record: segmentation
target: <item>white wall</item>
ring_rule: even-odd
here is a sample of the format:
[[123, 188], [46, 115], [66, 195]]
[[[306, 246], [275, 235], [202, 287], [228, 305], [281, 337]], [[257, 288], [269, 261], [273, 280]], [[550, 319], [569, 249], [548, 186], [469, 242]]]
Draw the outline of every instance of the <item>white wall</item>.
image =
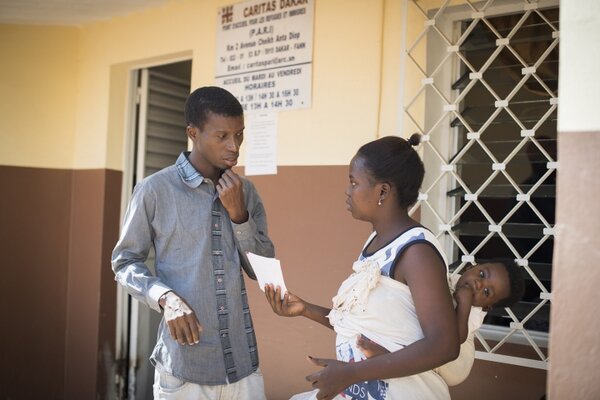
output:
[[563, 0], [560, 4], [560, 68], [559, 91], [558, 130], [562, 132], [571, 131], [594, 131], [600, 129], [600, 80], [598, 76], [600, 61], [600, 0]]

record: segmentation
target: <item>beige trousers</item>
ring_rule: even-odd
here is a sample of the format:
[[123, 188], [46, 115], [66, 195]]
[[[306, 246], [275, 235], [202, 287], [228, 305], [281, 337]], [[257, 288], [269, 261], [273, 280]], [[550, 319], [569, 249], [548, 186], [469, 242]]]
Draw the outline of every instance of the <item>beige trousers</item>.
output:
[[201, 385], [183, 381], [167, 373], [160, 373], [155, 370], [155, 381], [153, 386], [154, 396], [154, 400], [266, 400], [264, 389], [264, 384], [263, 377], [259, 369], [249, 376], [235, 383], [222, 385]]

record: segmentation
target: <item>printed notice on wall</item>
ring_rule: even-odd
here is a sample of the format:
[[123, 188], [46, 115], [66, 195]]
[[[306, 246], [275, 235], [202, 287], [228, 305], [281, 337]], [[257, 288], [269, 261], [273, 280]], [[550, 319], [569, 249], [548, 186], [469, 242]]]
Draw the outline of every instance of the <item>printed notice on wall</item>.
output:
[[219, 8], [217, 27], [217, 59], [215, 80], [217, 85], [225, 88], [235, 95], [243, 105], [245, 111], [253, 112], [289, 110], [310, 107], [311, 101], [313, 26], [314, 0], [252, 0]]
[[246, 151], [245, 168], [245, 176], [258, 175], [272, 175], [277, 173], [277, 154], [276, 150], [277, 140], [277, 112], [259, 112], [247, 114], [245, 126]]

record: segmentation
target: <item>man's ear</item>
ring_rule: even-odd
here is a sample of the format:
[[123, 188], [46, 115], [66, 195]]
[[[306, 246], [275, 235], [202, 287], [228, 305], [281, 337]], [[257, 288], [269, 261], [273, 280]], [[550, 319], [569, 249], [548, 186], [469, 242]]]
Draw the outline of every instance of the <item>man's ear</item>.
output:
[[198, 132], [197, 128], [196, 128], [192, 125], [187, 125], [186, 130], [186, 134], [189, 139], [193, 141], [194, 141]]

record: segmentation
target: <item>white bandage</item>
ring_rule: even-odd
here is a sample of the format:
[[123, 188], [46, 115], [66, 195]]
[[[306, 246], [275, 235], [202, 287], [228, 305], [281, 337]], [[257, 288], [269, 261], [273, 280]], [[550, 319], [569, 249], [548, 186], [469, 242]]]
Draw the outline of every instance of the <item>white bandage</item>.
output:
[[172, 292], [168, 292], [165, 296], [164, 316], [166, 321], [170, 321], [183, 316], [186, 315], [192, 314], [192, 311], [186, 303], [181, 300], [181, 298]]

